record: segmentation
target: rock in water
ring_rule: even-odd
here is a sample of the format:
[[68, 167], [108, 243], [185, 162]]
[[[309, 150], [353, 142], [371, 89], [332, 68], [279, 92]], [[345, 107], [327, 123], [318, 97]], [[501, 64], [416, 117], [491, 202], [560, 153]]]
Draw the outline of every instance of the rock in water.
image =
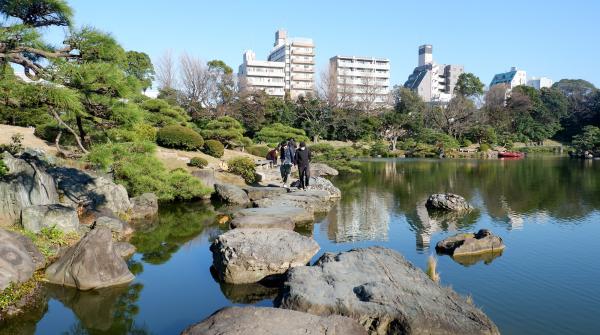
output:
[[7, 152], [3, 152], [1, 157], [9, 170], [9, 174], [0, 181], [0, 226], [6, 226], [11, 225], [17, 221], [20, 217], [22, 209], [32, 206], [54, 204], [59, 202], [59, 195], [53, 177], [47, 173], [45, 163], [41, 161], [36, 157], [25, 154], [18, 158], [14, 157]]
[[[321, 190], [329, 192], [331, 198], [341, 198], [341, 192], [338, 188], [334, 186], [332, 182], [327, 179], [320, 177], [310, 177], [309, 180], [309, 185], [306, 190]], [[299, 187], [299, 181], [296, 181], [291, 184], [292, 187]]]
[[281, 275], [291, 268], [307, 264], [310, 260], [319, 250], [319, 245], [311, 238], [303, 236], [293, 231], [282, 229], [248, 229], [231, 230], [217, 237], [213, 242], [210, 248], [213, 254], [213, 265], [219, 280], [228, 283], [253, 283], [273, 275]]
[[292, 220], [295, 225], [301, 225], [314, 222], [314, 215], [312, 211], [307, 211], [306, 209], [294, 207], [276, 206], [275, 207], [261, 208], [248, 208], [242, 209], [233, 213], [234, 218], [249, 216], [269, 216], [281, 218], [288, 218]]
[[278, 196], [273, 198], [266, 198], [254, 201], [254, 206], [259, 208], [278, 207], [294, 207], [306, 209], [307, 211], [315, 213], [327, 213], [333, 205], [333, 201], [331, 201], [331, 197], [329, 192], [322, 190], [309, 190], [305, 191], [296, 191]]
[[132, 219], [141, 219], [150, 218], [156, 216], [158, 213], [159, 206], [158, 205], [158, 197], [153, 193], [145, 193], [141, 195], [130, 199], [131, 205], [132, 205], [130, 217]]
[[246, 187], [245, 190], [250, 200], [254, 201], [266, 198], [273, 198], [284, 194], [288, 192], [287, 188], [277, 187]]
[[125, 262], [114, 248], [111, 231], [105, 227], [99, 227], [92, 230], [83, 237], [77, 244], [68, 249], [65, 253], [58, 261], [46, 269], [46, 276], [48, 281], [55, 284], [75, 287], [81, 290], [86, 290], [114, 286], [130, 282], [134, 279], [134, 275], [130, 272]]
[[246, 334], [275, 335], [365, 335], [366, 333], [358, 323], [346, 317], [336, 315], [324, 317], [288, 310], [265, 307], [227, 307], [218, 311], [203, 321], [190, 327], [183, 331], [181, 335], [242, 335]]
[[503, 250], [505, 246], [501, 237], [494, 235], [487, 229], [482, 229], [476, 233], [462, 233], [447, 238], [437, 243], [436, 247], [436, 251], [450, 254], [454, 256], [460, 256], [478, 254], [489, 252], [499, 252]]
[[455, 194], [449, 193], [443, 194], [433, 194], [428, 198], [426, 203], [426, 207], [431, 210], [452, 211], [464, 212], [472, 210], [473, 208], [463, 197]]
[[232, 229], [241, 228], [246, 228], [269, 229], [276, 228], [292, 230], [295, 228], [295, 224], [290, 218], [286, 217], [280, 217], [261, 215], [257, 215], [253, 216], [244, 216], [238, 217], [234, 219], [230, 222], [230, 226]]
[[248, 204], [250, 201], [249, 197], [243, 189], [237, 186], [228, 184], [214, 184], [215, 190], [219, 198], [226, 202], [231, 204], [242, 205]]
[[323, 163], [311, 163], [310, 166], [310, 175], [315, 177], [328, 176], [336, 176], [340, 173], [337, 170]]
[[39, 233], [42, 228], [51, 228], [53, 227], [63, 232], [77, 232], [79, 229], [79, 219], [75, 208], [58, 204], [54, 204], [50, 205], [41, 205], [24, 208], [21, 214], [21, 221], [24, 229], [37, 233]]
[[30, 279], [34, 272], [44, 266], [45, 260], [43, 256], [38, 250], [30, 239], [22, 235], [0, 228], [0, 291], [4, 290], [11, 282], [24, 282]]
[[398, 252], [382, 247], [369, 247], [336, 254], [327, 252], [312, 266], [294, 268], [289, 270], [281, 295], [275, 303], [281, 307], [323, 316], [337, 314], [352, 317], [358, 321], [372, 334], [499, 334], [498, 329], [487, 316], [449, 288], [443, 288], [429, 279], [425, 273], [408, 262]]
[[136, 251], [136, 247], [133, 245], [127, 242], [115, 242], [114, 245], [115, 250], [120, 256], [124, 258], [128, 258], [132, 256]]

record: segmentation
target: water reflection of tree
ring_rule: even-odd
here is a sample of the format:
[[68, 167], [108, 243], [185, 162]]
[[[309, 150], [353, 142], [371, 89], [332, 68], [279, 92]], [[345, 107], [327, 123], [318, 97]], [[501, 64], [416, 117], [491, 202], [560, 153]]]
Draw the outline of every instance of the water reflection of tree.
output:
[[137, 226], [135, 235], [131, 238], [131, 243], [136, 246], [137, 252], [142, 254], [142, 260], [152, 264], [162, 264], [169, 260], [170, 258], [182, 245], [196, 237], [206, 227], [214, 222], [215, 213], [211, 207], [203, 204], [184, 204], [174, 204], [161, 207], [158, 220], [150, 224]]

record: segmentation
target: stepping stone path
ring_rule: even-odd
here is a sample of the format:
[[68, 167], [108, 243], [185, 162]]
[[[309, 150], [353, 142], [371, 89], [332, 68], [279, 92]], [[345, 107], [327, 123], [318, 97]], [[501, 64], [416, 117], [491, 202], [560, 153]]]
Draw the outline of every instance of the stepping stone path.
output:
[[295, 226], [294, 222], [290, 218], [286, 217], [281, 217], [261, 215], [254, 215], [250, 216], [243, 216], [233, 219], [230, 223], [230, 229], [241, 228], [251, 228], [266, 229], [277, 228], [282, 229], [293, 230]]
[[295, 207], [277, 206], [272, 207], [264, 208], [247, 208], [239, 210], [233, 213], [234, 218], [249, 216], [268, 216], [282, 218], [289, 218], [296, 226], [301, 225], [312, 223], [314, 220], [314, 214], [306, 209]]

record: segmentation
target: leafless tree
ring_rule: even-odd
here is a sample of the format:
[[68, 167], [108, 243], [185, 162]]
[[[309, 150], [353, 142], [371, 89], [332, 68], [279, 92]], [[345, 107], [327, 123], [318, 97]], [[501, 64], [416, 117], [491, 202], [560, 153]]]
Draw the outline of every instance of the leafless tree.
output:
[[176, 67], [171, 50], [166, 50], [163, 54], [158, 60], [156, 66], [156, 78], [158, 82], [160, 89], [174, 89], [177, 85], [177, 78]]
[[339, 77], [332, 65], [326, 70], [321, 72], [320, 77], [317, 94], [321, 100], [326, 102], [328, 107], [333, 108], [350, 108], [354, 107], [354, 102], [352, 90], [352, 86], [345, 75], [341, 74]]
[[187, 101], [191, 103], [196, 103], [203, 108], [209, 108], [211, 105], [213, 85], [212, 84], [211, 75], [203, 61], [186, 53], [184, 53], [180, 58], [180, 72], [181, 90]]
[[437, 106], [429, 110], [429, 120], [435, 127], [456, 138], [463, 134], [473, 122], [477, 110], [473, 102], [467, 98], [459, 95], [457, 95], [451, 99], [447, 106]]
[[497, 129], [506, 129], [510, 123], [510, 117], [505, 107], [506, 107], [507, 87], [504, 85], [493, 85], [488, 91], [485, 96], [485, 102], [483, 108], [486, 120], [484, 121]]

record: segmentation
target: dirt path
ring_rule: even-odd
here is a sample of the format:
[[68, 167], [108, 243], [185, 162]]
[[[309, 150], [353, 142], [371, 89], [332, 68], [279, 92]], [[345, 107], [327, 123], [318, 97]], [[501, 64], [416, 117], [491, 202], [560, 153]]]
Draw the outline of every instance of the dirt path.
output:
[[11, 137], [16, 134], [19, 133], [24, 136], [23, 141], [23, 146], [26, 147], [36, 148], [44, 150], [47, 153], [56, 154], [56, 148], [49, 143], [34, 136], [34, 128], [19, 127], [15, 126], [3, 125], [0, 124], [0, 144], [7, 144], [11, 143]]

